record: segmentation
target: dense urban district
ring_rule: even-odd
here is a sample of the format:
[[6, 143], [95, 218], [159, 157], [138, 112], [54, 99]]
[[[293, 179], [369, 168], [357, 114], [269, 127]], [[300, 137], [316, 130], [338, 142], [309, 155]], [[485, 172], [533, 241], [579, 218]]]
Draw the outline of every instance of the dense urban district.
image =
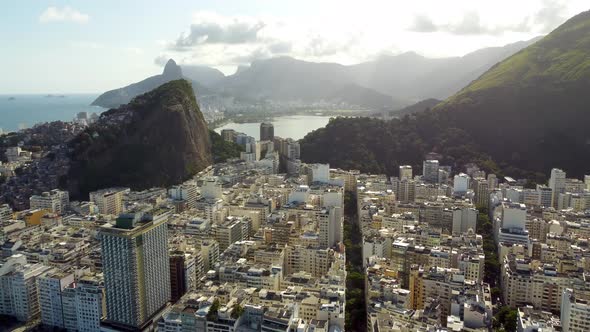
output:
[[[74, 202], [67, 191], [54, 188], [28, 197], [26, 208], [1, 205], [0, 326], [25, 330], [114, 331], [294, 331], [301, 332], [356, 331], [590, 331], [590, 285], [586, 278], [590, 269], [589, 237], [590, 233], [590, 175], [582, 179], [568, 178], [562, 169], [550, 169], [550, 182], [526, 189], [524, 180], [487, 174], [474, 163], [457, 170], [439, 163], [441, 156], [431, 152], [424, 157], [422, 170], [400, 165], [397, 177], [331, 168], [328, 164], [302, 163], [299, 141], [275, 136], [272, 123], [260, 124], [260, 140], [232, 130], [222, 130], [222, 140], [240, 146], [228, 160], [209, 165], [188, 180], [168, 187], [155, 187], [139, 191], [124, 187], [101, 188]], [[46, 140], [37, 146], [59, 146], [57, 132], [70, 137], [88, 125], [78, 121], [47, 124], [25, 130], [7, 150], [0, 169], [8, 184], [23, 178], [22, 168], [35, 167], [42, 172], [44, 149], [27, 150], [25, 142]]]
[[[197, 82], [189, 83], [174, 61], [169, 61], [161, 75], [103, 94], [94, 102], [112, 108], [97, 116], [81, 112], [74, 121], [45, 123], [0, 137], [0, 330], [34, 331], [289, 332], [438, 332], [449, 331], [590, 332], [590, 138], [588, 128], [590, 121], [590, 10], [572, 18], [549, 34], [502, 61], [445, 101], [423, 103], [404, 111], [405, 116], [387, 121], [367, 118], [337, 118], [299, 140], [277, 136], [272, 123], [260, 123], [260, 139], [225, 127], [218, 135], [207, 126], [224, 120], [222, 113], [203, 115], [193, 91], [204, 91]], [[295, 81], [314, 97], [321, 89], [348, 105], [379, 95], [365, 89], [343, 89], [322, 79], [291, 80], [274, 70], [261, 70], [285, 85], [272, 80], [249, 92], [254, 96], [267, 89], [289, 96]], [[237, 86], [247, 88], [259, 81], [247, 77]], [[300, 75], [322, 72], [306, 65]]]

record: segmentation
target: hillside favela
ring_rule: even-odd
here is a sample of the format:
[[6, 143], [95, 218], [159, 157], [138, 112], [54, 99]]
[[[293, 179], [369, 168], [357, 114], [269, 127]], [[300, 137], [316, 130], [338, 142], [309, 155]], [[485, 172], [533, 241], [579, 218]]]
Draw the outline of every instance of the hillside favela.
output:
[[192, 332], [590, 332], [590, 5], [579, 0], [475, 1], [313, 1], [211, 0], [38, 1], [5, 2], [0, 11], [0, 33], [3, 43], [0, 82], [0, 331], [52, 331], [97, 332], [124, 331]]

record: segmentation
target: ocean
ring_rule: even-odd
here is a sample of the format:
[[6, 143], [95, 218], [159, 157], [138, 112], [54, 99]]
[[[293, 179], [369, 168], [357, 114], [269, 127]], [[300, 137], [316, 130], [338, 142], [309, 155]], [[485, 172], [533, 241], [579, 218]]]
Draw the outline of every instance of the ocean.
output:
[[38, 123], [54, 121], [60, 120], [67, 121], [74, 119], [78, 112], [101, 113], [107, 109], [90, 105], [99, 94], [67, 94], [65, 95], [0, 95], [0, 129], [4, 132], [8, 132], [30, 127]]

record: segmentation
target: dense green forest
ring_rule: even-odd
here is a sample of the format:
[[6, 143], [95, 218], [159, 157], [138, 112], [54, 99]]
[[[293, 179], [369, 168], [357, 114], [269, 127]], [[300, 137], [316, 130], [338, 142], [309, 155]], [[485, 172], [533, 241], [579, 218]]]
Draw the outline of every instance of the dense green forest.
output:
[[347, 169], [358, 169], [364, 172], [396, 175], [399, 165], [409, 164], [417, 170], [421, 169], [424, 156], [431, 151], [442, 154], [441, 164], [449, 165], [458, 170], [468, 162], [475, 162], [483, 169], [501, 176], [506, 173], [512, 176], [529, 178], [536, 182], [545, 181], [545, 175], [540, 171], [526, 171], [512, 166], [508, 163], [497, 163], [479, 146], [468, 132], [453, 125], [448, 113], [427, 110], [418, 114], [388, 121], [369, 118], [348, 118], [340, 117], [331, 119], [327, 126], [310, 133], [301, 140], [302, 159], [307, 162], [319, 162], [328, 163], [332, 166]]
[[233, 142], [226, 141], [218, 134], [214, 130], [209, 130], [211, 146], [211, 150], [213, 158], [215, 163], [224, 162], [228, 159], [233, 158], [237, 158], [240, 156], [240, 152], [244, 150], [242, 146]]

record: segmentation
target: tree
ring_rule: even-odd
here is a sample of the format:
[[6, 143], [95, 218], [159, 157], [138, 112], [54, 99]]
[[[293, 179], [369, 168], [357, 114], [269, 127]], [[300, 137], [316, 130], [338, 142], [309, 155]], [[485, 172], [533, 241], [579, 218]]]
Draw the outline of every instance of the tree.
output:
[[208, 312], [206, 316], [207, 320], [212, 321], [213, 321], [217, 320], [218, 316], [218, 312], [220, 305], [220, 303], [218, 299], [215, 299], [211, 306], [210, 307]]
[[502, 306], [495, 315], [494, 328], [498, 330], [503, 327], [504, 330], [508, 332], [515, 332], [517, 329], [517, 322], [518, 310], [514, 309], [507, 306]]
[[236, 319], [240, 317], [241, 317], [244, 312], [244, 308], [238, 303], [236, 303], [233, 307], [232, 313], [231, 314], [231, 318]]

